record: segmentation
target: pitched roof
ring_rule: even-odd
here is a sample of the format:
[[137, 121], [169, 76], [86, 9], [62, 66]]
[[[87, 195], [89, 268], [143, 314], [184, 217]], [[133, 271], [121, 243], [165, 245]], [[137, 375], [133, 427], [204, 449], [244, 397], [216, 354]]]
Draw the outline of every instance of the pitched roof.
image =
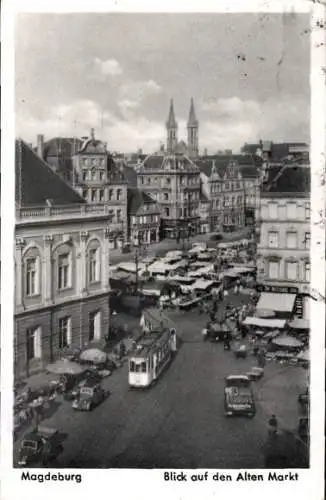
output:
[[258, 165], [257, 165], [251, 164], [253, 165], [239, 165], [240, 171], [244, 179], [249, 178], [256, 178], [259, 174], [259, 169]]
[[191, 97], [191, 101], [189, 115], [187, 125], [187, 127], [198, 127], [198, 121], [195, 114], [194, 101], [193, 97], [192, 99]]
[[21, 140], [16, 140], [15, 171], [16, 178], [15, 195], [16, 202], [22, 207], [27, 206], [48, 206], [49, 202], [53, 205], [82, 204], [86, 201], [68, 184], [57, 174], [52, 170], [50, 166], [37, 155], [26, 143]]
[[[264, 150], [270, 154], [270, 160], [274, 162], [283, 161], [286, 157], [294, 152], [298, 153], [300, 148], [303, 150], [308, 150], [308, 145], [303, 142], [294, 142], [274, 143], [270, 141], [262, 141], [257, 144], [245, 144], [242, 149], [243, 152], [254, 155], [258, 149]], [[266, 146], [268, 142], [268, 147]]]
[[310, 169], [305, 166], [297, 165], [270, 166], [266, 174], [262, 186], [261, 197], [271, 197], [277, 195], [293, 196], [294, 197], [309, 196], [310, 190], [310, 181], [311, 183]]
[[[154, 200], [145, 192], [135, 187], [128, 187], [128, 211], [131, 215], [135, 215], [139, 209], [140, 208], [144, 205], [147, 204], [156, 204], [155, 200]], [[157, 212], [159, 212], [159, 210], [157, 207]]]

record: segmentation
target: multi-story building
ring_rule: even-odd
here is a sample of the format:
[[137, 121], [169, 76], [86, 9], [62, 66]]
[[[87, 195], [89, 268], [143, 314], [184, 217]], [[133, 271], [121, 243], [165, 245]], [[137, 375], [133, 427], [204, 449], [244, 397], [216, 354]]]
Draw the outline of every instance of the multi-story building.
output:
[[120, 248], [127, 239], [128, 226], [127, 213], [127, 184], [121, 169], [107, 149], [107, 144], [95, 138], [94, 132], [92, 128], [90, 136], [81, 139], [57, 137], [45, 142], [42, 135], [37, 136], [37, 154], [45, 161], [79, 193], [87, 202], [95, 207], [104, 203], [110, 205], [109, 212], [111, 220], [110, 231], [110, 248]]
[[14, 337], [15, 371], [16, 376], [27, 376], [60, 356], [67, 347], [76, 347], [81, 348], [90, 343], [97, 342], [109, 331], [109, 277], [108, 273], [110, 224], [109, 204], [103, 203], [95, 205], [87, 204], [84, 199], [29, 147], [20, 139], [16, 144], [16, 216], [15, 237], [16, 241], [15, 260], [15, 332]]
[[197, 160], [201, 173], [201, 188], [206, 197], [210, 200], [210, 231], [233, 231], [243, 228], [245, 224], [245, 193], [243, 180], [238, 162], [231, 157], [217, 156], [216, 158], [201, 160]]
[[160, 209], [156, 201], [151, 198], [147, 193], [136, 188], [128, 188], [128, 201], [129, 235], [129, 239], [132, 244], [138, 247], [140, 244], [147, 245], [158, 242], [160, 237]]
[[164, 236], [175, 238], [181, 226], [186, 226], [191, 229], [193, 233], [199, 232], [200, 177], [200, 171], [193, 161], [185, 155], [176, 147], [174, 152], [170, 154], [162, 154], [160, 153], [148, 156], [139, 167], [137, 177], [137, 184], [139, 189], [145, 191], [154, 200], [158, 203], [161, 208], [162, 230]]
[[301, 297], [309, 293], [310, 289], [310, 168], [300, 165], [283, 165], [282, 167], [272, 166], [267, 169], [262, 187], [261, 196], [260, 221], [260, 239], [257, 249], [257, 276], [264, 290], [276, 292], [298, 293]]

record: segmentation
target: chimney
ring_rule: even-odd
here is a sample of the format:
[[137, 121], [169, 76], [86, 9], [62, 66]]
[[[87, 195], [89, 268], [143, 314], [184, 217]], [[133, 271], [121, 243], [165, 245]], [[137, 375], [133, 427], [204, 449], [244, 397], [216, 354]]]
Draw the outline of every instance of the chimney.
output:
[[43, 134], [39, 134], [38, 136], [37, 134], [37, 153], [40, 158], [44, 159], [44, 136]]

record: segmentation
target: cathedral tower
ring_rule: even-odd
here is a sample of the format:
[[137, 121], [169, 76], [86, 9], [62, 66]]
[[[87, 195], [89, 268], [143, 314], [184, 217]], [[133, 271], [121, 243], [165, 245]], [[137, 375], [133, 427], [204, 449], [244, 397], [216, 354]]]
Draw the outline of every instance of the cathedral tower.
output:
[[191, 97], [191, 101], [188, 122], [187, 121], [188, 143], [188, 153], [190, 157], [197, 157], [199, 153], [198, 142], [198, 130], [199, 124], [195, 114], [194, 101]]
[[168, 119], [166, 123], [167, 135], [167, 150], [168, 152], [172, 152], [175, 148], [177, 144], [177, 130], [178, 126], [176, 121], [174, 112], [173, 99], [171, 99]]

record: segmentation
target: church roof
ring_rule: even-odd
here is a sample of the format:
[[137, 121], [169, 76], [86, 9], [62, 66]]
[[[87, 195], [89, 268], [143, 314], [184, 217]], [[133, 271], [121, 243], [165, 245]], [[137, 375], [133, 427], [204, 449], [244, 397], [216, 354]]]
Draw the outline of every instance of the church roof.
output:
[[80, 139], [69, 137], [56, 137], [44, 142], [43, 156], [46, 161], [47, 158], [52, 156], [57, 157], [59, 156], [64, 157], [70, 157], [74, 155], [81, 147], [84, 142]]
[[198, 121], [195, 114], [194, 101], [193, 97], [192, 99], [191, 97], [191, 101], [189, 115], [187, 125], [189, 127], [198, 127]]
[[177, 128], [177, 123], [175, 117], [173, 100], [172, 98], [170, 102], [170, 107], [168, 119], [166, 123], [166, 127], [169, 128]]
[[37, 155], [26, 143], [21, 140], [16, 140], [15, 169], [16, 182], [15, 191], [15, 198], [16, 202], [20, 207], [39, 206], [58, 205], [84, 204], [85, 200], [68, 184], [57, 174], [52, 170], [50, 166]]

